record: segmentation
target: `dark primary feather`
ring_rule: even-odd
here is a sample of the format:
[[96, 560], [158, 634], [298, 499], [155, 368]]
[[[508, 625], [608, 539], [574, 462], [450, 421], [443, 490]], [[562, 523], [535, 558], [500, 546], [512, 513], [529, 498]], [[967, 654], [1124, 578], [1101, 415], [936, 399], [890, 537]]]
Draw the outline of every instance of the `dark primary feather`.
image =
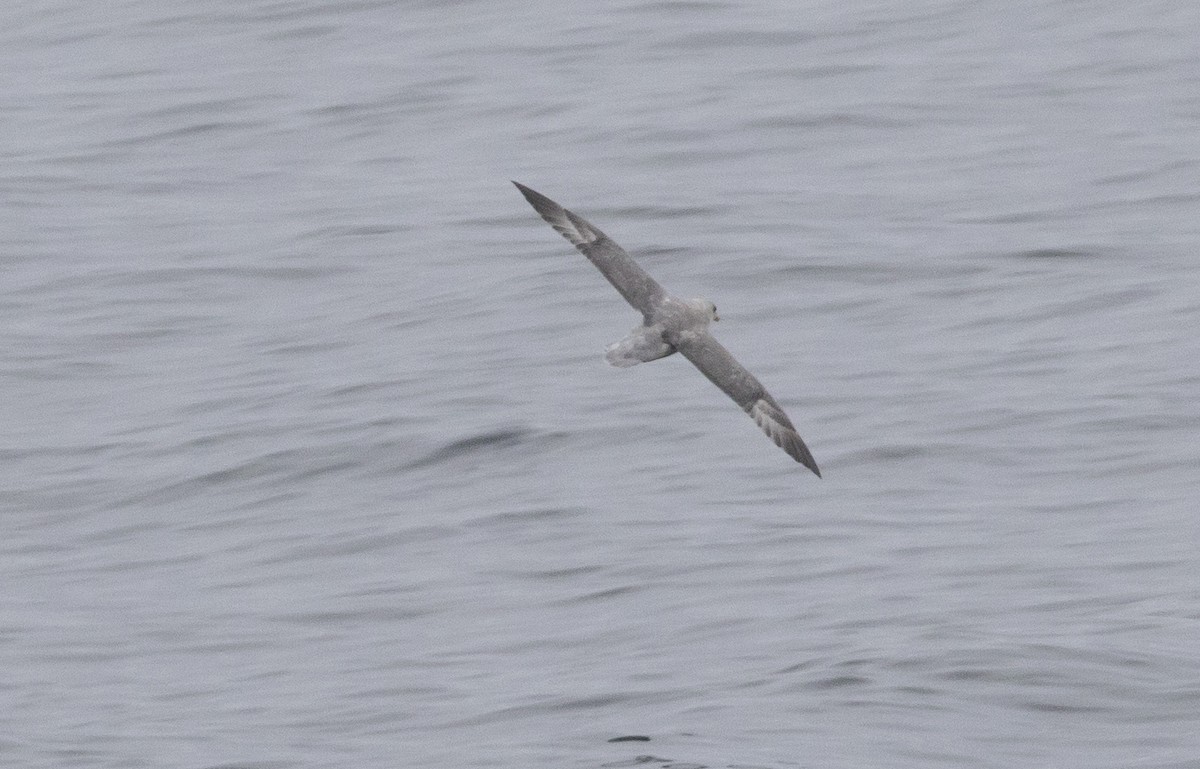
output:
[[592, 224], [540, 193], [514, 181], [513, 183], [537, 212], [556, 230], [581, 251], [602, 273], [628, 303], [648, 317], [652, 314], [653, 309], [665, 295], [663, 288], [647, 273], [618, 245]]

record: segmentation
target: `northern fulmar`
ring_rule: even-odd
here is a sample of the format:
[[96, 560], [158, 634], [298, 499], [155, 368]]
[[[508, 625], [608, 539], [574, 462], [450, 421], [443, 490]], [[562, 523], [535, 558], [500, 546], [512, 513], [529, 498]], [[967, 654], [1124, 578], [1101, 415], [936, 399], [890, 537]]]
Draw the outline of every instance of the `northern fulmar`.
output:
[[742, 366], [708, 331], [709, 322], [719, 320], [715, 305], [707, 299], [682, 299], [670, 295], [618, 245], [592, 224], [542, 194], [514, 181], [515, 186], [538, 213], [592, 262], [630, 305], [643, 314], [643, 322], [620, 341], [608, 346], [605, 359], [614, 366], [627, 367], [665, 357], [679, 351], [710, 380], [748, 413], [776, 445], [819, 477], [820, 472], [814, 458], [784, 411], [754, 376]]

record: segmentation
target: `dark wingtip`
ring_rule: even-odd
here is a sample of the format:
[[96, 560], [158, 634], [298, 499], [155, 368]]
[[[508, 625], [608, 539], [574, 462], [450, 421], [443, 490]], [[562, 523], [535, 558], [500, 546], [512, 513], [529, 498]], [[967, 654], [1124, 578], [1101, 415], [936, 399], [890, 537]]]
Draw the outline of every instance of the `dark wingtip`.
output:
[[534, 199], [541, 197], [540, 194], [528, 187], [514, 180], [510, 180], [514, 186], [518, 189], [528, 202], [532, 204]]
[[529, 187], [518, 182], [510, 180], [522, 194], [528, 200], [544, 199], [549, 200], [545, 196]]
[[552, 218], [566, 212], [559, 204], [542, 194], [516, 181], [510, 180], [517, 188], [529, 203], [544, 219], [553, 224]]
[[533, 204], [535, 208], [539, 207], [535, 201], [539, 201], [546, 198], [544, 196], [532, 189], [514, 180], [510, 180], [532, 206]]
[[803, 441], [798, 435], [795, 435], [797, 445], [793, 445], [787, 449], [789, 454], [798, 462], [813, 472], [818, 478], [822, 477], [820, 470], [811, 452]]
[[798, 462], [813, 472], [818, 478], [823, 477], [820, 470], [811, 454], [805, 450], [802, 455], [793, 455], [797, 462]]

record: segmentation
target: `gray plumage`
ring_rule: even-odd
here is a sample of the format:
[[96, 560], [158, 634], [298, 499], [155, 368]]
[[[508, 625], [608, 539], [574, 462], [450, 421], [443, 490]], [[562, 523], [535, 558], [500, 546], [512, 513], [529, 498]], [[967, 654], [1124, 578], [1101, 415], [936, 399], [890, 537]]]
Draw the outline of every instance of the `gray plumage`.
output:
[[606, 356], [611, 365], [625, 367], [665, 357], [677, 351], [689, 360], [711, 381], [746, 411], [773, 441], [793, 458], [820, 476], [817, 464], [785, 412], [758, 381], [708, 332], [709, 322], [719, 320], [714, 303], [704, 299], [681, 299], [670, 295], [619, 246], [593, 225], [545, 196], [521, 184], [513, 182], [529, 203], [549, 224], [582, 252], [629, 303], [643, 315], [643, 324], [635, 328], [621, 341], [609, 346]]

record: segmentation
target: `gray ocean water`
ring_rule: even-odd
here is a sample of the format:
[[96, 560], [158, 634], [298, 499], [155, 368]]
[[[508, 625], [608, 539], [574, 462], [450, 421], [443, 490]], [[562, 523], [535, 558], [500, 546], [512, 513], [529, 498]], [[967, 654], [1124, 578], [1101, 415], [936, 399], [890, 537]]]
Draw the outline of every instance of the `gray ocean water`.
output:
[[[760, 767], [1200, 767], [1200, 6], [1188, 0], [821, 2], [146, 1], [117, 3], [15, 2], [0, 12], [0, 766], [29, 767]], [[714, 332], [786, 407], [822, 466], [823, 481], [793, 462], [680, 356], [622, 371], [605, 365], [602, 350], [639, 320], [599, 274], [530, 209], [508, 180], [520, 180], [576, 210], [625, 246], [672, 292], [712, 297], [723, 317]]]

